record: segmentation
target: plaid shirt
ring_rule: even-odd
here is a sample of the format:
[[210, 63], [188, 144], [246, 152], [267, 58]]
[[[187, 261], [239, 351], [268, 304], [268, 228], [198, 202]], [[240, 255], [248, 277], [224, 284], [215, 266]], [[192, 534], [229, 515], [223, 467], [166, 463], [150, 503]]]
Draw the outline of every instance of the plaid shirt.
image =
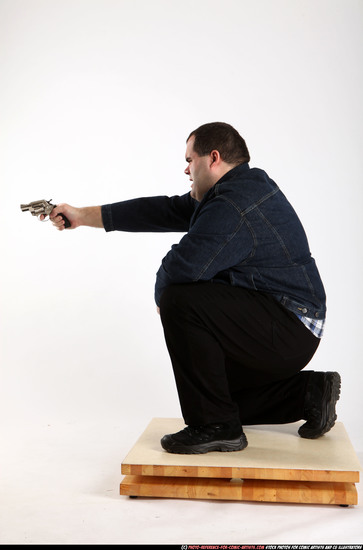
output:
[[314, 335], [315, 336], [319, 338], [322, 338], [324, 329], [325, 321], [325, 319], [316, 319], [305, 317], [300, 315], [296, 315], [303, 323]]

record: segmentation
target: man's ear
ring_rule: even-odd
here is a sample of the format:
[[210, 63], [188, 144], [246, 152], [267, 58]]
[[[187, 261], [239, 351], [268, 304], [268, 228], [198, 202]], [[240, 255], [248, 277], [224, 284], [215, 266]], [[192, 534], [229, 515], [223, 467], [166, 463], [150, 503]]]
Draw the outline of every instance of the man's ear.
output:
[[212, 150], [210, 154], [211, 161], [211, 165], [214, 164], [218, 165], [220, 163], [221, 159], [221, 158], [220, 154], [218, 150]]

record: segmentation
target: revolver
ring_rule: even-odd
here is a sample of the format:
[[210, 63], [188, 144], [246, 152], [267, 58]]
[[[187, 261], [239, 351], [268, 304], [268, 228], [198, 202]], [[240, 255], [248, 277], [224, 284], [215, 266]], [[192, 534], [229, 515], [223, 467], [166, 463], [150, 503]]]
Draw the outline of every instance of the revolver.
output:
[[[56, 205], [52, 204], [51, 199], [48, 201], [44, 200], [34, 201], [27, 204], [21, 204], [20, 207], [22, 211], [29, 211], [33, 216], [37, 216], [43, 215], [48, 217], [56, 206]], [[65, 228], [69, 228], [71, 225], [68, 219], [63, 214], [59, 214], [65, 222]], [[45, 221], [47, 220], [42, 220]]]

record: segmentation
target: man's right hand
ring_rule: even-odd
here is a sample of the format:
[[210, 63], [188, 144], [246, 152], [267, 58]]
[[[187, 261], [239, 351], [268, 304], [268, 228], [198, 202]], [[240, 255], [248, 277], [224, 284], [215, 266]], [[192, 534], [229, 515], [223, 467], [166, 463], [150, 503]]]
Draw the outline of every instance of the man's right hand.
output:
[[[63, 214], [70, 222], [70, 227], [66, 229], [74, 229], [80, 226], [86, 226], [100, 228], [104, 227], [102, 219], [101, 207], [99, 206], [76, 208], [64, 203], [63, 203], [56, 206], [51, 213], [49, 217], [56, 229], [61, 231], [65, 229], [65, 222], [59, 214]], [[41, 218], [45, 219], [42, 215]]]
[[73, 207], [67, 204], [62, 203], [56, 206], [51, 213], [49, 217], [53, 224], [57, 229], [61, 231], [65, 229], [65, 222], [60, 214], [63, 214], [69, 221], [71, 225], [68, 229], [74, 229], [82, 225], [81, 220], [81, 210], [83, 209]]

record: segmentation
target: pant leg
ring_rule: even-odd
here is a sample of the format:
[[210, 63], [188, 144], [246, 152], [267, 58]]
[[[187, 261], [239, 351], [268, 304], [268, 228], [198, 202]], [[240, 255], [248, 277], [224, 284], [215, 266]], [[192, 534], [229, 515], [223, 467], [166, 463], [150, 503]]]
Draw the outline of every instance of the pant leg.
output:
[[[301, 409], [306, 382], [306, 375], [296, 378], [293, 385], [291, 380], [311, 359], [319, 342], [299, 320], [271, 297], [261, 293], [227, 285], [211, 283], [196, 283], [170, 286], [164, 291], [161, 301], [161, 316], [166, 342], [172, 363], [182, 412], [186, 424], [204, 424], [238, 419], [243, 423], [261, 423], [253, 420], [267, 416], [274, 414], [275, 421], [286, 418], [286, 410], [291, 408], [296, 412]], [[290, 386], [290, 394], [295, 398], [280, 400], [285, 387]], [[301, 393], [301, 399], [296, 403], [296, 394]], [[262, 405], [269, 399], [269, 408]]]
[[[283, 424], [297, 421], [304, 418], [304, 408], [307, 385], [313, 371], [301, 371], [290, 377], [275, 381], [270, 381], [261, 386], [261, 380], [251, 385], [249, 385], [251, 379], [249, 370], [245, 368], [241, 365], [233, 364], [233, 371], [238, 368], [241, 374], [245, 375], [245, 387], [237, 390], [233, 383], [234, 375], [230, 381], [230, 386], [231, 398], [238, 405], [241, 424], [246, 425], [269, 424]], [[227, 377], [229, 373], [228, 364], [227, 371]]]

